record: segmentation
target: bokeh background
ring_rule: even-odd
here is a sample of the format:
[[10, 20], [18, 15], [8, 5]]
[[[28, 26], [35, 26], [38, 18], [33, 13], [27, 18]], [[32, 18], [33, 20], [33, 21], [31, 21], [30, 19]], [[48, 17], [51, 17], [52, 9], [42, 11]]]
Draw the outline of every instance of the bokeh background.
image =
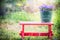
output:
[[[39, 7], [44, 4], [48, 5], [52, 5], [53, 7], [52, 14], [51, 18], [52, 17], [51, 21], [54, 25], [53, 24], [52, 30], [54, 35], [53, 36], [53, 40], [60, 40], [60, 0], [0, 0], [0, 40], [21, 40], [21, 36], [19, 34], [21, 30], [21, 25], [19, 25], [19, 22], [22, 21], [36, 21], [41, 22], [41, 13]], [[30, 26], [26, 28], [25, 27], [26, 31], [28, 30], [29, 31], [33, 31], [31, 30], [35, 31], [42, 32], [44, 31], [47, 31], [47, 27], [36, 27]], [[48, 40], [48, 37], [25, 37], [25, 40]], [[42, 29], [43, 29], [44, 30], [42, 30]]]

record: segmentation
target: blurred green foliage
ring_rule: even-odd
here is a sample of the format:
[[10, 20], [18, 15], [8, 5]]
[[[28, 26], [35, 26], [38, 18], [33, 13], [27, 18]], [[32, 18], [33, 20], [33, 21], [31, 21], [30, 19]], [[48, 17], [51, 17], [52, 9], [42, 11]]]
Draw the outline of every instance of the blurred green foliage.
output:
[[6, 19], [8, 19], [13, 20], [17, 22], [22, 21], [27, 21], [31, 19], [28, 18], [28, 14], [26, 12], [22, 11], [20, 12], [14, 12], [7, 14], [6, 15]]
[[[12, 20], [15, 21], [17, 24], [19, 21], [31, 21], [31, 19], [29, 17], [30, 15], [29, 16], [27, 12], [24, 11], [14, 11], [14, 12], [8, 12], [8, 13], [6, 13], [6, 15], [4, 15], [4, 17], [5, 19], [2, 19], [3, 18], [3, 16], [0, 16], [0, 22], [2, 24], [5, 23], [5, 24], [9, 22], [9, 20]], [[55, 29], [53, 31], [54, 31], [54, 35], [53, 38], [54, 38], [55, 35], [57, 37], [57, 40], [60, 40], [60, 8], [58, 4], [60, 3], [60, 0], [57, 0], [56, 5], [58, 5], [56, 8], [55, 12], [54, 27], [53, 28]], [[5, 28], [0, 28], [0, 40], [21, 40], [21, 38], [20, 37], [19, 34], [17, 32], [9, 31], [6, 29]], [[26, 37], [25, 40], [28, 40], [31, 39], [31, 40], [36, 40], [39, 39], [39, 40], [48, 40], [48, 38], [41, 38], [41, 37]], [[12, 4], [14, 4], [14, 2], [16, 2], [17, 0], [6, 0], [7, 2], [12, 2]], [[21, 2], [23, 4], [22, 2], [25, 2], [25, 0], [19, 0], [19, 2]], [[6, 20], [6, 22], [3, 22], [5, 19], [8, 19], [8, 22], [7, 22], [7, 20]], [[2, 3], [0, 3], [2, 6], [3, 2], [6, 3], [3, 0]], [[0, 27], [2, 27], [1, 25]], [[17, 8], [17, 7], [16, 7]]]
[[60, 8], [56, 10], [56, 16], [55, 25], [57, 32], [56, 30], [57, 35], [57, 39], [60, 40]]

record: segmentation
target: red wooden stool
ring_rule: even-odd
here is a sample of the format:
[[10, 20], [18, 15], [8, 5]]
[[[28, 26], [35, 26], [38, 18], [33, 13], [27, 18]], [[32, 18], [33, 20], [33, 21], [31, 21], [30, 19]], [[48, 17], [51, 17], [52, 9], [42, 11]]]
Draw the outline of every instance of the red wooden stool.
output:
[[[53, 24], [51, 23], [46, 23], [34, 22], [20, 22], [20, 25], [22, 25], [22, 31], [18, 34], [21, 36], [22, 40], [24, 40], [24, 36], [48, 36], [50, 40], [52, 40], [53, 33], [52, 32], [51, 28]], [[27, 25], [48, 25], [48, 34], [47, 32], [45, 33], [38, 33], [34, 32], [36, 33], [32, 32], [34, 33], [30, 32], [24, 32], [24, 26]]]

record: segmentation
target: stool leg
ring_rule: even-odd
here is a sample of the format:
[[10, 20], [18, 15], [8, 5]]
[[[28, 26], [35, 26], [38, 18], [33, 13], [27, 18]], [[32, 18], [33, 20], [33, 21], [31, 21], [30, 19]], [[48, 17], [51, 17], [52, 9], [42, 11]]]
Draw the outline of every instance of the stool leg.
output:
[[48, 35], [49, 40], [52, 40], [52, 36], [49, 32]]
[[24, 40], [24, 25], [22, 25], [22, 40]]
[[23, 39], [21, 40], [24, 40], [24, 37], [20, 37]]
[[49, 27], [48, 31], [49, 30], [48, 34], [49, 40], [52, 40], [52, 35], [51, 26], [53, 25], [49, 24], [48, 27]]

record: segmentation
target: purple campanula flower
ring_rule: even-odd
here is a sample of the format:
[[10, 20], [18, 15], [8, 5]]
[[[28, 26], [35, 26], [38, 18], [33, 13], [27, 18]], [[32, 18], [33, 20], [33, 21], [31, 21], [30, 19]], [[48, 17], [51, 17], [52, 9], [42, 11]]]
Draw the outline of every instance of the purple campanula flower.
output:
[[44, 9], [50, 10], [51, 11], [52, 10], [54, 6], [52, 5], [45, 5], [45, 4], [41, 6], [38, 8], [42, 10], [41, 11]]

